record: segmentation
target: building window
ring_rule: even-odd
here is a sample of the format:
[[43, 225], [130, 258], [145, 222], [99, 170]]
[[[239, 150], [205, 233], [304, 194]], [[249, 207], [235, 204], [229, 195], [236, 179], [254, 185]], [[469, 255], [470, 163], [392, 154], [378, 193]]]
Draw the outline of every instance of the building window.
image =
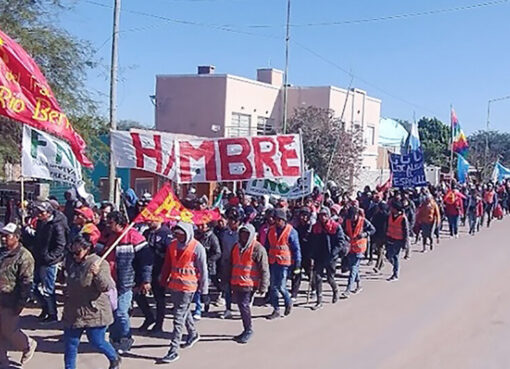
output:
[[260, 117], [260, 115], [257, 119], [257, 135], [269, 135], [274, 134], [274, 119], [267, 118], [265, 117]]
[[227, 128], [227, 137], [243, 137], [251, 135], [251, 116], [246, 114], [236, 113], [232, 113], [231, 125]]
[[134, 190], [136, 194], [140, 197], [147, 193], [153, 194], [154, 183], [154, 179], [152, 178], [136, 178], [135, 181], [135, 186]]
[[367, 126], [365, 132], [365, 145], [373, 146], [375, 143], [375, 127], [371, 126]]

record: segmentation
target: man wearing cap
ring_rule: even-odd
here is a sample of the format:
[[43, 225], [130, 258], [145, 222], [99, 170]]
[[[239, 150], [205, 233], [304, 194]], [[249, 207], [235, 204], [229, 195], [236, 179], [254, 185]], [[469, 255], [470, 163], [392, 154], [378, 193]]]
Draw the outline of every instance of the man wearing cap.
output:
[[[349, 241], [350, 245], [349, 252], [346, 257], [350, 273], [346, 289], [342, 296], [344, 298], [348, 298], [351, 293], [357, 293], [361, 291], [359, 270], [361, 261], [367, 249], [368, 242], [368, 238], [375, 233], [375, 227], [365, 218], [364, 211], [360, 209], [358, 201], [352, 201], [347, 212], [347, 217], [344, 223], [344, 231]], [[356, 281], [356, 287], [354, 290], [353, 288]]]
[[401, 250], [408, 247], [409, 239], [409, 224], [403, 211], [404, 209], [403, 203], [395, 199], [391, 204], [391, 212], [388, 218], [387, 232], [386, 255], [388, 260], [393, 266], [393, 272], [388, 281], [391, 282], [399, 279], [399, 255]]
[[[195, 326], [191, 311], [191, 305], [194, 294], [198, 291], [202, 296], [205, 303], [208, 298], [208, 274], [205, 248], [194, 238], [193, 224], [189, 223], [179, 222], [174, 229], [175, 240], [173, 240], [167, 250], [160, 280], [161, 285], [171, 290], [171, 298], [174, 308], [174, 329], [169, 351], [159, 362], [164, 363], [170, 363], [179, 359], [178, 348], [191, 348], [200, 338]], [[181, 345], [182, 335], [185, 324], [188, 334], [185, 343]]]
[[243, 216], [234, 208], [230, 208], [227, 213], [227, 227], [221, 231], [219, 238], [221, 247], [221, 253], [220, 264], [222, 276], [222, 286], [224, 293], [226, 309], [222, 315], [222, 319], [230, 319], [232, 316], [232, 306], [230, 279], [225, 274], [231, 263], [230, 259], [234, 245], [238, 242], [238, 230]]
[[74, 223], [77, 227], [78, 233], [81, 234], [88, 234], [91, 242], [95, 246], [99, 239], [101, 234], [98, 228], [94, 223], [94, 214], [93, 210], [88, 207], [83, 206], [74, 210], [75, 214]]
[[17, 225], [13, 223], [9, 223], [0, 230], [2, 243], [0, 250], [0, 368], [6, 368], [10, 367], [7, 350], [22, 351], [21, 365], [26, 364], [33, 356], [37, 346], [36, 341], [30, 338], [18, 328], [19, 317], [29, 297], [32, 286], [34, 274], [34, 260], [30, 252], [24, 248], [20, 241], [20, 230]]
[[294, 264], [294, 271], [300, 274], [301, 262], [301, 256], [298, 233], [291, 225], [287, 223], [287, 215], [284, 209], [279, 208], [275, 209], [274, 216], [276, 220], [274, 225], [269, 228], [268, 234], [266, 242], [266, 247], [269, 251], [270, 277], [270, 299], [274, 310], [268, 318], [270, 320], [281, 317], [279, 306], [279, 293], [283, 296], [285, 305], [284, 316], [290, 315], [293, 304], [288, 290], [286, 286], [288, 271], [291, 265]]
[[256, 234], [255, 229], [250, 223], [239, 227], [239, 242], [234, 245], [231, 257], [231, 264], [227, 272], [232, 290], [233, 298], [237, 303], [240, 311], [244, 329], [242, 333], [233, 339], [239, 343], [243, 344], [247, 343], [253, 334], [252, 326], [251, 311], [250, 307], [254, 293], [266, 294], [269, 284], [269, 265], [266, 251], [260, 243], [255, 238]]
[[332, 303], [338, 302], [338, 287], [335, 280], [336, 264], [340, 256], [345, 256], [346, 250], [346, 242], [344, 233], [341, 226], [331, 218], [330, 208], [322, 207], [318, 214], [318, 221], [313, 225], [310, 240], [312, 256], [314, 263], [314, 283], [317, 293], [317, 300], [316, 305], [311, 309], [316, 310], [322, 308], [322, 280], [325, 275], [331, 287], [333, 295], [332, 299]]
[[41, 305], [42, 309], [39, 319], [46, 324], [58, 321], [55, 288], [57, 273], [57, 266], [63, 259], [64, 251], [68, 241], [70, 231], [68, 226], [67, 219], [63, 213], [54, 209], [52, 205], [48, 202], [41, 202], [36, 204], [37, 223], [35, 228], [35, 232], [31, 229], [25, 228], [25, 238], [31, 244], [35, 261], [35, 274], [34, 278], [35, 288], [34, 292]]

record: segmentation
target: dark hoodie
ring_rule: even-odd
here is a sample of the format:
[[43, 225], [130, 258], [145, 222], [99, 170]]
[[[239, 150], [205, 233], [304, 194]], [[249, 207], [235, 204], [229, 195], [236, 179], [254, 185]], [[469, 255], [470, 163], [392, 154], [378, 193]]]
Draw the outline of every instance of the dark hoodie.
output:
[[[260, 274], [260, 283], [258, 291], [262, 293], [266, 293], [269, 287], [270, 276], [268, 258], [265, 248], [256, 240], [256, 232], [254, 226], [250, 224], [240, 226], [239, 231], [246, 230], [250, 233], [247, 243], [243, 245], [239, 242], [241, 254], [242, 254], [255, 239], [255, 242], [252, 258], [253, 263], [257, 266]], [[230, 261], [226, 275], [226, 281], [230, 282], [232, 270], [232, 265], [231, 260], [233, 259], [229, 257]], [[232, 286], [232, 288], [243, 291], [252, 291], [252, 288], [248, 287], [242, 287]]]

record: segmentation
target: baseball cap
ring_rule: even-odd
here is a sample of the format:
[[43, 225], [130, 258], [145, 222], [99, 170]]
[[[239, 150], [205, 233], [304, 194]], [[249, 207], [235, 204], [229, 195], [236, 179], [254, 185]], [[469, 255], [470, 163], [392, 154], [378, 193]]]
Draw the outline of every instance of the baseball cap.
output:
[[10, 234], [15, 234], [19, 235], [20, 231], [20, 228], [14, 223], [8, 223], [8, 224], [1, 228], [0, 230], [0, 234], [5, 234], [3, 235]]
[[54, 210], [53, 206], [49, 202], [45, 201], [40, 202], [36, 203], [35, 208], [40, 212], [50, 212]]
[[77, 208], [73, 211], [77, 214], [81, 215], [88, 220], [93, 220], [94, 218], [94, 214], [93, 210], [87, 207], [80, 207], [82, 208]]
[[287, 221], [287, 215], [285, 210], [280, 208], [276, 208], [278, 209], [275, 209], [274, 215], [276, 219], [282, 219], [286, 221]]

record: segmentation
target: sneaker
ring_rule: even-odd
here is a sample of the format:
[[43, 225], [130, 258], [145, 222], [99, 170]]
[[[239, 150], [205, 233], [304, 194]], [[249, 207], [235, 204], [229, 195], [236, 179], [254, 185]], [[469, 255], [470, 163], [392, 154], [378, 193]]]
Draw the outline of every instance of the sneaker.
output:
[[118, 350], [117, 350], [120, 355], [122, 355], [128, 353], [131, 349], [134, 342], [134, 339], [132, 338], [122, 338], [120, 342]]
[[269, 320], [273, 320], [281, 317], [280, 312], [278, 310], [274, 310], [267, 318]]
[[386, 280], [389, 282], [398, 281], [399, 278], [396, 276], [392, 276]]
[[27, 350], [22, 353], [21, 362], [20, 360], [21, 365], [24, 365], [30, 361], [33, 357], [35, 353], [37, 347], [37, 343], [35, 340], [31, 339], [29, 339], [29, 346]]
[[233, 315], [231, 311], [232, 310], [225, 310], [225, 312], [221, 315], [221, 319], [232, 319]]
[[351, 293], [350, 291], [344, 291], [341, 296], [342, 299], [348, 299], [350, 297]]
[[332, 304], [334, 304], [338, 302], [338, 291], [333, 291]]
[[323, 304], [319, 302], [317, 302], [311, 309], [312, 311], [316, 311], [323, 308]]
[[121, 357], [117, 357], [117, 359], [112, 361], [110, 361], [110, 364], [109, 369], [120, 369], [121, 359]]
[[356, 289], [352, 291], [353, 294], [357, 294], [361, 292], [362, 292], [363, 288], [361, 287], [357, 287]]
[[153, 333], [159, 333], [163, 332], [163, 324], [161, 323], [156, 323], [150, 331]]
[[293, 304], [291, 300], [291, 303], [289, 305], [285, 306], [284, 315], [285, 316], [291, 315], [290, 314], [292, 310]]
[[200, 337], [198, 333], [196, 333], [196, 334], [192, 336], [188, 336], [186, 340], [182, 345], [181, 343], [181, 348], [185, 349], [186, 348], [190, 348], [194, 346], [200, 339]]
[[193, 318], [196, 322], [197, 321], [201, 320], [201, 313], [195, 313], [193, 314]]
[[50, 325], [58, 322], [58, 317], [55, 315], [48, 315], [46, 318], [41, 321], [41, 325]]
[[43, 310], [37, 318], [40, 321], [44, 321], [48, 316], [47, 312], [46, 312]]
[[155, 323], [155, 319], [152, 317], [150, 318], [146, 318], [143, 323], [138, 329], [139, 331], [144, 332], [148, 331], [148, 330], [151, 325]]
[[458, 239], [459, 237], [459, 235], [457, 233], [455, 236], [455, 239]]
[[249, 331], [244, 331], [239, 337], [236, 341], [237, 342], [241, 344], [245, 344], [248, 343], [248, 342], [253, 335], [253, 331], [251, 330], [247, 330]]
[[376, 266], [375, 268], [374, 266], [373, 271], [375, 274], [379, 274], [380, 271], [379, 270]]
[[179, 355], [176, 351], [172, 350], [170, 350], [164, 357], [159, 360], [160, 363], [171, 363], [176, 361], [179, 359]]

